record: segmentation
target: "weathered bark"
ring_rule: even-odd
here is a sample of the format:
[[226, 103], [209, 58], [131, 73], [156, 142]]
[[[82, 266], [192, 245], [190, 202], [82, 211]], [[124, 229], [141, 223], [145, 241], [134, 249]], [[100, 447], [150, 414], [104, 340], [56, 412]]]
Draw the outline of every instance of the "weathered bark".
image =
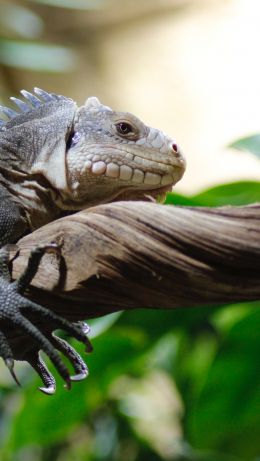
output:
[[74, 320], [93, 317], [123, 309], [144, 308], [163, 308], [190, 307], [260, 299], [260, 204], [242, 207], [207, 208], [191, 207], [165, 206], [142, 202], [118, 202], [96, 207], [56, 221], [21, 239], [17, 244], [20, 249], [20, 254], [13, 262], [13, 277], [17, 278], [26, 265], [30, 250], [40, 243], [62, 242], [62, 258], [52, 254], [45, 255], [28, 295], [35, 301], [45, 305], [67, 317]]

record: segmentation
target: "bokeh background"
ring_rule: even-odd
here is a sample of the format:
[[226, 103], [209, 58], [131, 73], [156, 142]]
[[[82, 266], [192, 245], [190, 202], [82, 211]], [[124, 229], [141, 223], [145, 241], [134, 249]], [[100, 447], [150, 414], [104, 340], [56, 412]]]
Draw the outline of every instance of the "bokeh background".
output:
[[[260, 4], [258, 0], [47, 0], [0, 1], [0, 103], [12, 106], [8, 99], [11, 95], [17, 96], [20, 89], [32, 90], [34, 86], [71, 97], [82, 105], [88, 96], [95, 95], [112, 108], [132, 112], [148, 124], [159, 128], [175, 137], [186, 153], [188, 168], [184, 178], [167, 199], [168, 203], [216, 206], [227, 204], [240, 205], [260, 201], [260, 129], [260, 75], [259, 54], [260, 32]], [[9, 461], [260, 461], [260, 372], [259, 303], [244, 303], [239, 305], [170, 312], [140, 311], [115, 314], [92, 322], [92, 334], [95, 352], [89, 359], [90, 376], [85, 382], [74, 386], [70, 393], [64, 392], [60, 379], [56, 396], [49, 398], [36, 391], [40, 381], [25, 364], [17, 364], [17, 371], [24, 387], [18, 390], [1, 364], [0, 373], [0, 460]], [[235, 142], [236, 149], [228, 147]]]

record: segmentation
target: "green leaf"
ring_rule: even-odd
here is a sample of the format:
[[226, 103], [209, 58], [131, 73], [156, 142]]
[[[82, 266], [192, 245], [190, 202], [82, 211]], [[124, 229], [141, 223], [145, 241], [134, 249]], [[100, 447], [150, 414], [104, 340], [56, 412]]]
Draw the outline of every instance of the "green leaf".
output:
[[171, 204], [189, 206], [210, 206], [217, 207], [215, 206], [234, 205], [232, 206], [246, 205], [252, 203], [260, 202], [260, 182], [254, 181], [242, 181], [238, 182], [220, 185], [206, 190], [200, 193], [190, 197], [186, 197], [173, 193], [168, 193], [165, 204]]
[[260, 318], [259, 302], [254, 311], [249, 311], [248, 315], [234, 325], [230, 330], [228, 335], [224, 337], [220, 348], [212, 365], [209, 370], [206, 381], [196, 404], [188, 416], [191, 441], [197, 448], [218, 449], [228, 453], [240, 456], [245, 461], [250, 460], [258, 455], [260, 451], [260, 441], [259, 437], [260, 417], [259, 407], [260, 403], [260, 371], [259, 362], [260, 340], [259, 330]]
[[206, 206], [215, 206], [232, 205], [236, 206], [241, 205], [246, 205], [251, 203], [260, 202], [260, 182], [254, 181], [241, 181], [243, 182], [238, 182], [216, 186], [192, 197], [199, 205]]
[[168, 192], [166, 196], [166, 198], [164, 204], [169, 205], [191, 206], [195, 206], [197, 205], [196, 200], [194, 200], [192, 196], [186, 196], [173, 192]]
[[257, 134], [242, 138], [230, 144], [228, 147], [242, 151], [246, 151], [251, 153], [257, 157], [260, 158], [260, 134]]

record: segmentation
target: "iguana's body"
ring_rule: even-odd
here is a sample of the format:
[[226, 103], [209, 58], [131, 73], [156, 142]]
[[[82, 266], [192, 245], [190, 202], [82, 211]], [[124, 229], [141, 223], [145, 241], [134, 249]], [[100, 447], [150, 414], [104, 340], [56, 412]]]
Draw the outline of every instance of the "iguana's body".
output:
[[[18, 240], [22, 235], [62, 216], [93, 205], [111, 201], [126, 194], [130, 197], [145, 193], [152, 194], [166, 191], [181, 178], [185, 169], [185, 163], [183, 157], [174, 141], [159, 131], [148, 127], [130, 113], [114, 112], [95, 98], [89, 98], [84, 106], [78, 108], [72, 100], [36, 89], [35, 95], [21, 91], [27, 102], [12, 98], [19, 108], [19, 114], [7, 108], [1, 109], [9, 120], [0, 124], [0, 247]], [[21, 328], [34, 338], [36, 344], [34, 353], [25, 357], [40, 374], [44, 382], [46, 392], [51, 393], [55, 390], [55, 382], [38, 356], [38, 350], [43, 349], [50, 357], [65, 380], [69, 383], [69, 375], [59, 358], [55, 349], [61, 350], [71, 359], [79, 379], [86, 375], [86, 368], [77, 353], [66, 343], [49, 336], [44, 344], [44, 336], [24, 317], [19, 314], [23, 307], [32, 310], [41, 310], [40, 314], [54, 319], [55, 315], [34, 305], [20, 295], [35, 273], [44, 249], [36, 249], [32, 257], [33, 269], [29, 268], [25, 277], [13, 286], [12, 302], [6, 294], [11, 286], [8, 275], [5, 251], [0, 261], [0, 320], [6, 321]], [[0, 329], [0, 353], [11, 370], [13, 366], [13, 355], [3, 334]], [[56, 317], [57, 326], [63, 327], [80, 340], [84, 340], [84, 333], [80, 328]], [[17, 303], [15, 316], [12, 308]], [[21, 321], [15, 321], [19, 317]]]

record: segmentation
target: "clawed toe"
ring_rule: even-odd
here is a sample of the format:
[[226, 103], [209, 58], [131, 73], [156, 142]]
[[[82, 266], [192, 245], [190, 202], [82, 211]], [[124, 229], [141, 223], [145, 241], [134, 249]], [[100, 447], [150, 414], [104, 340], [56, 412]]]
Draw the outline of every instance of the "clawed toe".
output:
[[41, 358], [39, 355], [40, 354], [36, 352], [31, 355], [31, 357], [27, 359], [30, 364], [35, 370], [43, 381], [44, 386], [39, 388], [40, 391], [48, 395], [52, 395], [54, 394], [56, 390], [56, 386], [55, 379], [48, 369], [45, 363]]
[[56, 314], [52, 311], [29, 300], [25, 300], [27, 301], [21, 307], [21, 311], [26, 312], [38, 313], [41, 317], [46, 319], [50, 321], [52, 325], [56, 327], [65, 330], [69, 334], [86, 345], [86, 352], [92, 352], [93, 348], [87, 336], [86, 335], [90, 330], [89, 326], [85, 323], [82, 322], [72, 323], [68, 321], [64, 318]]
[[5, 358], [5, 363], [11, 374], [14, 380], [18, 386], [22, 386], [21, 385], [14, 371], [14, 360], [11, 358], [7, 358], [6, 360]]
[[[52, 361], [59, 374], [65, 382], [65, 388], [71, 389], [71, 381], [79, 381], [85, 378], [88, 374], [88, 368], [79, 354], [65, 341], [50, 333], [44, 334], [27, 317], [27, 313], [33, 313], [37, 315], [48, 322], [48, 328], [52, 330], [59, 328], [64, 330], [73, 337], [85, 344], [88, 352], [92, 352], [92, 346], [87, 336], [90, 330], [87, 324], [80, 322], [72, 323], [48, 309], [37, 304], [23, 297], [23, 293], [36, 273], [42, 256], [48, 250], [59, 252], [61, 248], [53, 243], [49, 245], [41, 246], [32, 251], [27, 267], [24, 272], [17, 281], [11, 283], [10, 276], [8, 270], [8, 254], [3, 249], [0, 255], [0, 276], [2, 283], [0, 289], [0, 320], [7, 322], [25, 332], [36, 347], [34, 347], [34, 352], [29, 354], [25, 358], [35, 370], [43, 381], [43, 386], [38, 389], [46, 394], [51, 395], [55, 393], [56, 387], [55, 379], [49, 371], [43, 360], [39, 356], [38, 350], [43, 350]], [[20, 384], [14, 372], [14, 359], [12, 350], [4, 333], [0, 329], [0, 355], [4, 360], [12, 376], [17, 384]], [[59, 355], [59, 351], [69, 359], [75, 371], [75, 375], [70, 377], [69, 371]]]
[[76, 375], [70, 376], [70, 380], [73, 381], [79, 381], [85, 379], [88, 375], [88, 370], [87, 366], [81, 357], [72, 346], [67, 343], [68, 342], [60, 338], [53, 334], [52, 337], [51, 341], [57, 349], [65, 355], [70, 361], [76, 373]]
[[19, 328], [23, 330], [31, 336], [38, 345], [39, 349], [42, 349], [49, 357], [55, 366], [60, 375], [66, 382], [68, 385], [69, 377], [69, 372], [67, 368], [61, 359], [58, 353], [52, 345], [50, 341], [42, 334], [40, 330], [31, 323], [28, 319], [21, 315], [17, 315], [13, 321]]
[[18, 379], [14, 371], [14, 363], [13, 354], [6, 337], [0, 330], [0, 355], [3, 359], [13, 378], [16, 383], [20, 386], [19, 380]]

